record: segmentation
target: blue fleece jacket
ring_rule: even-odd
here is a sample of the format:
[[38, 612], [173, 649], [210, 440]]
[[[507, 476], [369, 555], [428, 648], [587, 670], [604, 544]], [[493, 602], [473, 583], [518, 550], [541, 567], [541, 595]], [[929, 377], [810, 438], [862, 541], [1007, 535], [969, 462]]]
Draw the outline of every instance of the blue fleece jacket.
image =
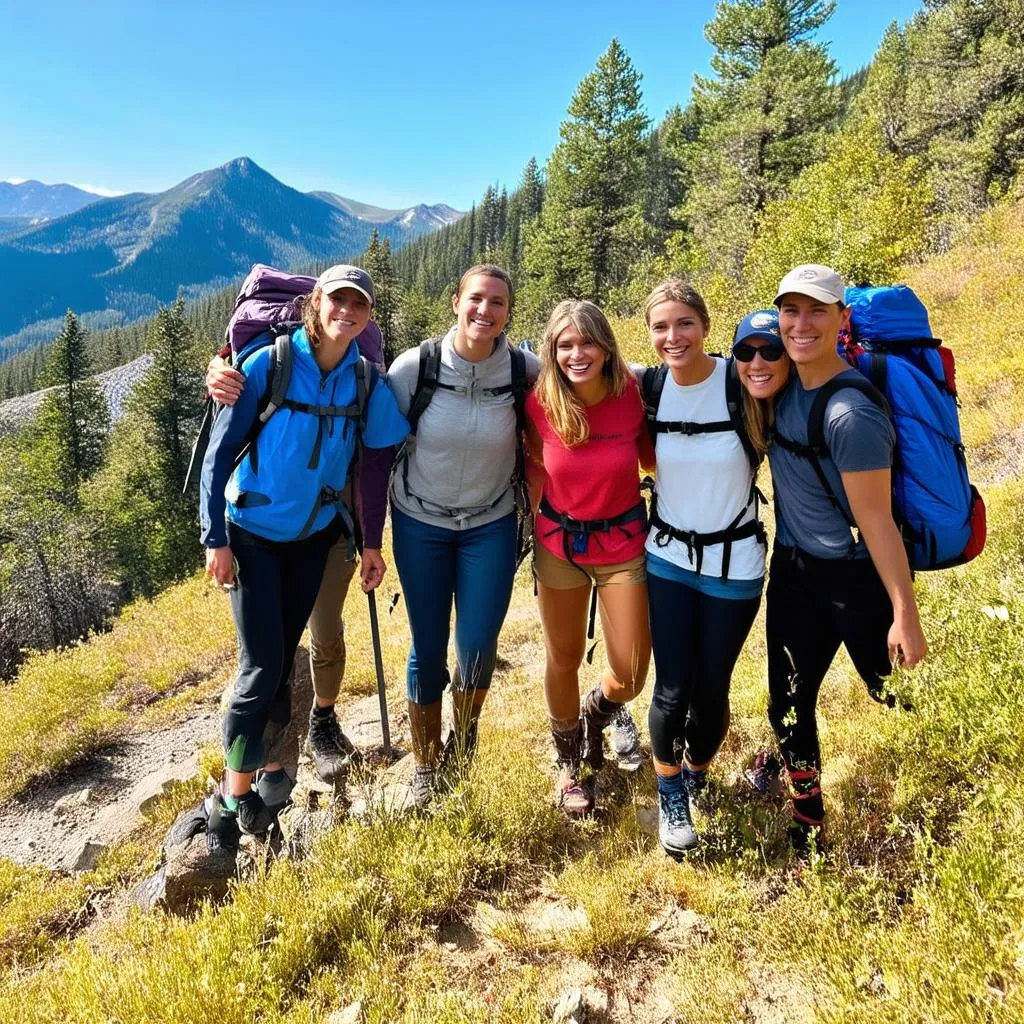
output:
[[[254, 472], [249, 453], [232, 473], [232, 466], [257, 418], [261, 399], [269, 387], [268, 372], [273, 345], [265, 345], [244, 360], [240, 367], [248, 380], [236, 405], [222, 409], [213, 424], [203, 467], [200, 488], [201, 543], [210, 549], [227, 545], [226, 519], [261, 537], [275, 541], [295, 541], [309, 522], [325, 488], [339, 491], [344, 487], [355, 450], [356, 430], [353, 418], [327, 417], [285, 407], [274, 413], [260, 431], [256, 443], [258, 472]], [[304, 327], [292, 335], [293, 363], [286, 399], [319, 407], [352, 405], [357, 400], [355, 367], [360, 355], [354, 343], [337, 366], [325, 375], [316, 363]], [[403, 441], [410, 429], [384, 379], [379, 379], [369, 399], [363, 443], [370, 448], [385, 448]], [[324, 529], [337, 513], [337, 505], [325, 505], [318, 510], [306, 534]], [[320, 434], [320, 453], [315, 467], [309, 467]]]

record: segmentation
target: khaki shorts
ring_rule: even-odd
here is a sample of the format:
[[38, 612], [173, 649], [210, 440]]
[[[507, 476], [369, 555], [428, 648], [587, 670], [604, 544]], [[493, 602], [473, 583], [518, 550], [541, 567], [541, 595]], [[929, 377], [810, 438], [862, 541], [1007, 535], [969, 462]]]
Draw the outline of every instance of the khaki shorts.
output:
[[646, 583], [645, 556], [641, 555], [624, 562], [600, 565], [590, 564], [574, 564], [556, 556], [536, 541], [534, 547], [533, 571], [538, 582], [551, 589], [571, 589], [592, 584], [599, 588], [614, 584], [641, 584]]

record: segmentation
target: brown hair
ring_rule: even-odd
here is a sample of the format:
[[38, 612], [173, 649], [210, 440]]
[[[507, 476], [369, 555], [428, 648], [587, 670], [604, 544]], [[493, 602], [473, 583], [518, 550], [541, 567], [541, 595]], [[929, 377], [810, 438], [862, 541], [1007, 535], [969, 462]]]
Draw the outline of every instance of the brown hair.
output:
[[514, 287], [510, 275], [502, 268], [493, 264], [479, 264], [472, 266], [463, 273], [454, 294], [456, 298], [460, 296], [466, 284], [471, 277], [479, 275], [486, 276], [500, 280], [505, 284], [508, 293], [509, 303], [509, 319], [511, 319], [514, 301]]
[[645, 323], [650, 327], [651, 312], [654, 307], [666, 301], [675, 301], [683, 303], [694, 309], [700, 318], [706, 331], [710, 331], [711, 321], [707, 306], [701, 295], [691, 284], [680, 278], [671, 277], [662, 281], [649, 293], [644, 305]]
[[762, 399], [754, 398], [741, 384], [742, 392], [743, 420], [747, 434], [753, 446], [757, 452], [763, 455], [768, 452], [771, 426], [774, 420], [774, 399]]
[[613, 331], [602, 310], [591, 301], [566, 299], [556, 305], [545, 328], [541, 353], [541, 370], [534, 390], [551, 426], [566, 446], [570, 448], [583, 443], [589, 438], [589, 425], [583, 406], [557, 363], [556, 352], [558, 338], [567, 327], [573, 326], [582, 337], [596, 344], [606, 356], [603, 372], [607, 379], [609, 393], [618, 397], [624, 393], [630, 372], [619, 351]]
[[315, 350], [321, 342], [321, 327], [319, 313], [319, 305], [313, 300], [322, 294], [322, 290], [319, 285], [315, 285], [313, 291], [298, 297], [294, 302], [307, 335], [311, 348]]

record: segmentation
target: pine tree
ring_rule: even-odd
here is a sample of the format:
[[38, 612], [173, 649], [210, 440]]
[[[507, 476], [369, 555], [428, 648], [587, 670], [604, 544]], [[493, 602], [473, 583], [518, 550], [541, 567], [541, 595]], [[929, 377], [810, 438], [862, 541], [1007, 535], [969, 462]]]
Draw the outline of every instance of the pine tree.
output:
[[109, 408], [95, 381], [90, 379], [91, 367], [86, 345], [86, 335], [74, 313], [67, 310], [64, 328], [52, 344], [40, 383], [53, 389], [45, 397], [36, 418], [28, 429], [32, 446], [38, 458], [38, 468], [49, 477], [51, 492], [67, 505], [76, 505], [80, 486], [101, 464], [109, 426]]
[[538, 322], [557, 298], [572, 296], [603, 302], [611, 288], [625, 282], [631, 261], [651, 237], [643, 217], [643, 192], [649, 120], [641, 105], [640, 76], [618, 41], [614, 39], [593, 70], [581, 82], [568, 107], [569, 118], [562, 123], [559, 142], [549, 162], [544, 202], [539, 219], [528, 231], [524, 254], [525, 283], [523, 300], [529, 317]]
[[401, 299], [400, 291], [392, 261], [390, 242], [386, 239], [381, 240], [375, 227], [371, 234], [369, 245], [362, 258], [362, 265], [370, 274], [373, 279], [376, 299], [374, 317], [383, 337], [385, 363], [389, 365], [395, 354], [397, 317]]
[[697, 260], [738, 274], [757, 217], [769, 202], [784, 195], [785, 187], [801, 170], [824, 155], [827, 129], [837, 116], [839, 95], [834, 82], [835, 68], [824, 45], [808, 38], [831, 17], [835, 0], [722, 0], [704, 34], [717, 51], [711, 60], [715, 78], [694, 77], [693, 106], [702, 126], [698, 139], [684, 155], [693, 168], [692, 187], [681, 212], [691, 232]]

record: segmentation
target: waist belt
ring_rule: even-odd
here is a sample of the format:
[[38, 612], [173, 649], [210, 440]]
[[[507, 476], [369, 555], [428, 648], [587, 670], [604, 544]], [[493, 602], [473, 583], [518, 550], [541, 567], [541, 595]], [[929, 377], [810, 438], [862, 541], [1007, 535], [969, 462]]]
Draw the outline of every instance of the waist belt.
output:
[[641, 530], [646, 529], [647, 511], [644, 502], [640, 501], [634, 506], [617, 516], [602, 519], [586, 520], [576, 519], [553, 508], [546, 497], [542, 497], [539, 504], [539, 512], [546, 518], [558, 524], [554, 529], [548, 531], [544, 536], [550, 536], [559, 531], [563, 531], [563, 546], [567, 560], [575, 565], [573, 553], [584, 553], [590, 534], [607, 533], [617, 528], [629, 539], [637, 534], [624, 528], [631, 522], [641, 522]]

